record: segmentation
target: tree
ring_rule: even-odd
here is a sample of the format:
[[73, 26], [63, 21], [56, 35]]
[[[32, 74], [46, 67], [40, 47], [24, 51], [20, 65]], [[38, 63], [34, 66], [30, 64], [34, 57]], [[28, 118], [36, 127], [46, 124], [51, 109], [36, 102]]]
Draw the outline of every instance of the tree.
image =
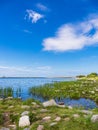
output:
[[98, 74], [94, 72], [89, 74], [88, 73], [87, 77], [94, 77], [98, 76]]
[[78, 78], [82, 78], [86, 76], [84, 75], [80, 75], [76, 76]]

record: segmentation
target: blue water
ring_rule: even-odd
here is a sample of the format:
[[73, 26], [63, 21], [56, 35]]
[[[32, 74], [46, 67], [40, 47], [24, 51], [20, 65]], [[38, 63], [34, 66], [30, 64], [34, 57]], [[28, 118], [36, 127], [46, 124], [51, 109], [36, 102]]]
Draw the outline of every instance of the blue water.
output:
[[[66, 99], [61, 99], [60, 102], [64, 102], [64, 103], [66, 106], [79, 107], [84, 107], [86, 109], [91, 109], [98, 108], [98, 106], [93, 100], [82, 98], [75, 100], [76, 99], [64, 98]], [[56, 102], [59, 102], [57, 99], [56, 98]]]
[[[21, 94], [21, 98], [25, 100], [26, 99], [31, 97], [28, 93], [28, 88], [33, 87], [40, 85], [42, 85], [48, 83], [58, 82], [63, 81], [71, 81], [76, 79], [73, 78], [0, 78], [0, 87], [4, 87], [2, 88], [7, 87], [12, 87], [14, 91], [15, 94], [13, 95], [15, 96], [17, 88], [21, 88], [22, 92]], [[35, 96], [33, 97], [38, 99], [38, 97]]]
[[[21, 93], [21, 98], [24, 100], [32, 97], [33, 98], [42, 102], [47, 100], [41, 97], [39, 97], [35, 95], [29, 95], [28, 90], [30, 87], [34, 87], [39, 85], [43, 85], [43, 84], [56, 82], [65, 81], [71, 81], [76, 79], [72, 78], [0, 78], [0, 87], [12, 87], [14, 91], [14, 97], [16, 97], [16, 94], [15, 96], [17, 88], [21, 88], [22, 92]], [[98, 107], [95, 102], [89, 99], [81, 98], [77, 100], [72, 99], [68, 98], [64, 98], [66, 99], [61, 99], [60, 101], [64, 102], [66, 106], [67, 105], [80, 107], [81, 107], [81, 106], [86, 108], [84, 109], [90, 109], [88, 108], [92, 109]], [[57, 101], [55, 102], [59, 102], [59, 100], [55, 100]]]

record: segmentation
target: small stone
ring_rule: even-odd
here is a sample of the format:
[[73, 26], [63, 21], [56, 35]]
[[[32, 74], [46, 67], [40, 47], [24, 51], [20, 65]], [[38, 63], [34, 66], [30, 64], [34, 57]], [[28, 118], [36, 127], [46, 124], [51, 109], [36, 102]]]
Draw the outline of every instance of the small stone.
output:
[[51, 126], [57, 125], [57, 122], [54, 122], [49, 125]]
[[9, 106], [9, 108], [13, 108], [15, 106]]
[[73, 107], [72, 106], [68, 106], [69, 109], [73, 109]]
[[12, 97], [8, 97], [4, 99], [8, 100], [12, 100], [14, 98]]
[[91, 120], [94, 124], [94, 122], [98, 122], [98, 115], [93, 115], [91, 118]]
[[25, 111], [20, 115], [23, 116], [30, 114], [29, 113], [29, 111]]
[[47, 112], [49, 110], [45, 109], [41, 109], [40, 112], [43, 113]]
[[35, 105], [36, 108], [40, 108], [40, 105]]
[[44, 128], [44, 126], [43, 125], [39, 125], [37, 129], [38, 130], [43, 130]]
[[29, 116], [25, 116], [27, 115], [20, 117], [19, 122], [19, 127], [25, 127], [30, 125]]
[[27, 105], [22, 105], [21, 108], [25, 109], [29, 109], [31, 107]]
[[63, 120], [68, 121], [71, 119], [68, 117], [67, 117]]
[[81, 116], [77, 114], [73, 114], [74, 119], [75, 118], [79, 118]]
[[33, 105], [37, 105], [36, 102], [32, 102], [31, 104]]
[[16, 130], [16, 125], [9, 125], [10, 128]]
[[61, 117], [56, 117], [55, 121], [59, 122], [61, 119]]
[[65, 105], [57, 105], [58, 107], [65, 108]]
[[45, 107], [52, 106], [57, 106], [57, 104], [54, 99], [51, 99], [51, 100], [44, 102], [43, 103], [44, 108]]
[[49, 116], [45, 117], [41, 120], [44, 122], [50, 121], [51, 117]]
[[0, 98], [0, 101], [4, 100], [2, 99], [4, 98]]
[[93, 112], [88, 110], [82, 110], [81, 112], [88, 115], [91, 114], [93, 114]]

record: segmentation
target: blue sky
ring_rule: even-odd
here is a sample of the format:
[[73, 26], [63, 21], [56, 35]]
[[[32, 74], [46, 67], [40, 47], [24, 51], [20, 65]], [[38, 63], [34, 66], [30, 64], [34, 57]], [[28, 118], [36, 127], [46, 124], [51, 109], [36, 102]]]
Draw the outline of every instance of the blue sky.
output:
[[80, 74], [87, 74], [91, 72], [98, 72], [98, 26], [98, 1], [96, 0], [38, 0], [0, 0], [0, 76], [72, 76]]

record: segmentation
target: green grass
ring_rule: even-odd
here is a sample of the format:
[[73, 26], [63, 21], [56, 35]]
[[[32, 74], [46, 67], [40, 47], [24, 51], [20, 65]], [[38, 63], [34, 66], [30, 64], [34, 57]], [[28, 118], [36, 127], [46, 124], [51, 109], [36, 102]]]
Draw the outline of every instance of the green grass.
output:
[[[3, 127], [5, 127], [4, 124], [7, 121], [4, 121], [3, 116], [4, 113], [9, 113], [10, 120], [9, 124], [16, 124], [18, 130], [22, 130], [25, 128], [20, 128], [18, 127], [19, 119], [21, 115], [21, 113], [27, 110], [30, 112], [29, 114], [31, 125], [30, 130], [36, 130], [38, 126], [40, 124], [44, 126], [44, 130], [70, 130], [68, 129], [75, 130], [98, 130], [98, 122], [96, 123], [92, 123], [91, 120], [91, 116], [93, 115], [88, 115], [85, 117], [83, 113], [80, 111], [84, 108], [78, 108], [68, 109], [68, 107], [63, 108], [55, 107], [57, 106], [44, 108], [41, 103], [37, 102], [32, 99], [28, 99], [27, 101], [22, 101], [18, 99], [13, 99], [11, 100], [10, 99], [6, 100], [0, 101], [0, 128]], [[55, 118], [59, 116], [61, 119], [56, 125], [52, 126], [49, 125], [53, 122], [55, 122]], [[50, 121], [46, 122], [43, 122], [42, 119], [47, 116], [49, 116], [51, 117]], [[92, 110], [93, 114], [98, 114], [98, 108]], [[22, 106], [24, 105], [27, 105], [31, 107], [27, 109], [25, 107], [23, 110]], [[79, 116], [78, 118], [74, 118], [73, 116], [74, 114], [78, 114]], [[41, 112], [41, 109], [47, 109], [47, 112]], [[36, 105], [33, 105], [32, 102], [36, 102]], [[12, 106], [13, 106], [13, 108], [9, 107]], [[6, 127], [8, 127], [7, 124]], [[70, 120], [65, 120], [68, 119]], [[38, 106], [40, 107], [37, 107]]]
[[82, 97], [82, 98], [86, 98], [94, 100], [97, 104], [98, 102], [98, 81], [94, 82], [95, 81], [82, 80], [78, 81], [80, 80], [77, 81], [61, 82], [56, 83], [58, 82], [56, 82], [52, 84], [46, 84], [42, 86], [37, 87], [33, 87], [29, 89], [29, 92], [32, 94], [34, 94], [38, 96], [42, 96], [42, 97], [47, 99], [56, 98], [60, 99], [63, 98], [69, 97], [73, 99], [78, 99]]

